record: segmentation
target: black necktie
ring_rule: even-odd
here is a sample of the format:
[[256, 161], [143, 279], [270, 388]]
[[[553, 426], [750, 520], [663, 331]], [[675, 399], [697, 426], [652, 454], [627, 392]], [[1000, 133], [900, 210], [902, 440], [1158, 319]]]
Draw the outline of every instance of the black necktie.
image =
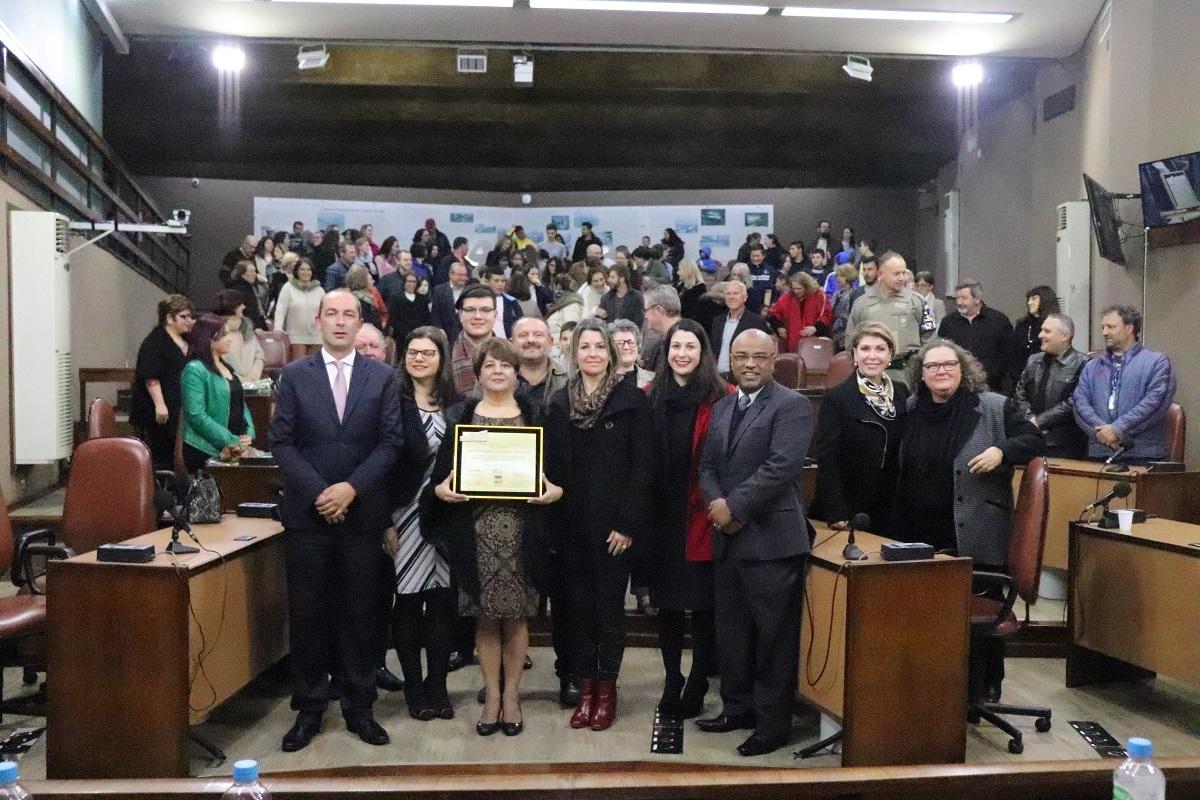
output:
[[730, 428], [728, 439], [728, 450], [732, 450], [733, 444], [736, 438], [736, 434], [748, 408], [751, 403], [751, 398], [747, 395], [743, 394], [739, 394], [735, 408], [731, 416]]

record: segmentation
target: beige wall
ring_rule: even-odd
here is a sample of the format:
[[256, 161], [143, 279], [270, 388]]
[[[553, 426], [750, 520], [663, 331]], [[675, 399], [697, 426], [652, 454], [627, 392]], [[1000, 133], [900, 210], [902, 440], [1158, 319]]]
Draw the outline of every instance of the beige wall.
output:
[[[964, 153], [941, 173], [938, 192], [957, 186], [962, 192], [961, 275], [981, 278], [987, 287], [1001, 287], [1004, 297], [989, 290], [989, 301], [1011, 315], [1019, 315], [1023, 288], [1054, 279], [1054, 208], [1060, 201], [1084, 198], [1081, 173], [1087, 172], [1113, 192], [1138, 192], [1137, 164], [1154, 158], [1200, 150], [1200, 104], [1195, 103], [1193, 85], [1200, 70], [1200, 10], [1194, 0], [1112, 0], [1111, 25], [1103, 39], [1098, 25], [1076, 55], [1040, 69], [1033, 91], [980, 121], [980, 154]], [[1200, 297], [1200, 245], [1151, 249], [1145, 308], [1148, 346], [1165, 351], [1174, 364], [1179, 384], [1178, 399], [1192, 421], [1187, 460], [1200, 466], [1200, 361], [1193, 357]], [[1081, 333], [1076, 342], [1082, 349], [1099, 343], [1097, 310], [1118, 301], [1142, 307], [1142, 247], [1138, 201], [1119, 201], [1120, 215], [1133, 224], [1124, 247], [1128, 268], [1101, 259], [1093, 246], [1090, 340]], [[1076, 109], [1047, 123], [1040, 119], [1043, 98], [1074, 83], [1077, 90]], [[919, 238], [941, 240], [940, 223], [925, 215]], [[1027, 228], [1012, 227], [1025, 219]]]
[[[139, 343], [156, 322], [155, 305], [164, 294], [107, 252], [91, 246], [72, 256], [71, 285], [73, 307], [72, 336], [72, 355], [76, 367], [118, 367], [134, 364]], [[9, 355], [10, 323], [9, 286], [10, 264], [8, 209], [36, 210], [37, 206], [5, 182], [0, 182], [0, 206], [4, 211], [4, 222], [0, 227], [0, 293], [6, 300], [0, 304], [0, 328], [6, 344], [0, 348], [0, 487], [7, 502], [11, 504], [54, 484], [59, 477], [55, 466], [13, 467], [11, 460], [11, 367]], [[73, 246], [82, 240], [72, 239]]]

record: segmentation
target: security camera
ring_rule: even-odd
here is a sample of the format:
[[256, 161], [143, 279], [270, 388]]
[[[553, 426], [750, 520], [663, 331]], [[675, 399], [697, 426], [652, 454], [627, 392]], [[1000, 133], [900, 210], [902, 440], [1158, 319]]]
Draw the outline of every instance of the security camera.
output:
[[192, 188], [198, 188], [200, 184], [200, 179], [197, 177], [193, 177], [190, 181]]
[[865, 57], [849, 55], [846, 63], [842, 68], [845, 73], [852, 78], [869, 82], [872, 80], [873, 69], [869, 59]]
[[[173, 227], [188, 227], [192, 213], [190, 209], [176, 208], [171, 211], [166, 221], [167, 225]], [[198, 179], [193, 179], [194, 182], [198, 183]]]

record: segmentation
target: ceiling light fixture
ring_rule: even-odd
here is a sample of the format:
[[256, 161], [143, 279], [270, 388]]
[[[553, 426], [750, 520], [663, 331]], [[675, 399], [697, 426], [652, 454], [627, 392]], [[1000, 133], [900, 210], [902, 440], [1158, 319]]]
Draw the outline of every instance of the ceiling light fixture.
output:
[[492, 8], [511, 8], [514, 0], [274, 0], [274, 2], [347, 4], [378, 5], [422, 6]]
[[228, 45], [220, 45], [212, 50], [212, 63], [219, 72], [240, 72], [245, 64], [245, 53], [240, 47]]
[[845, 64], [842, 68], [847, 75], [852, 78], [869, 82], [872, 80], [873, 68], [870, 62], [869, 58], [859, 56], [849, 55]]
[[769, 10], [769, 6], [761, 5], [742, 5], [722, 3], [674, 2], [641, 2], [637, 0], [529, 0], [531, 9], [541, 9], [592, 11], [627, 11], [746, 15], [765, 15]]
[[962, 62], [956, 65], [952, 70], [952, 81], [956, 87], [962, 88], [966, 88], [978, 86], [982, 82], [984, 75], [982, 65], [978, 62], [972, 61], [970, 62]]
[[330, 57], [325, 45], [305, 45], [299, 47], [297, 55], [298, 70], [310, 70], [323, 68], [327, 63]]
[[802, 6], [789, 6], [782, 9], [782, 16], [792, 17], [899, 21], [940, 22], [967, 24], [1003, 24], [1013, 19], [1016, 15], [1008, 13], [958, 12], [839, 8]]

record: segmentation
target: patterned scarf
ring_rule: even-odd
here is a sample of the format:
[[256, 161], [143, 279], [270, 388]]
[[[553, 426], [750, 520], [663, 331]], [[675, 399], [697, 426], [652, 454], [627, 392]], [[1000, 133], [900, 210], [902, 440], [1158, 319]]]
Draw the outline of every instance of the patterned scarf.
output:
[[587, 430], [594, 426], [610, 394], [624, 376], [614, 369], [609, 374], [606, 380], [590, 395], [585, 392], [582, 375], [578, 373], [570, 378], [568, 384], [568, 397], [570, 405], [570, 420], [578, 429]]
[[892, 420], [896, 418], [896, 409], [894, 401], [894, 387], [891, 378], [885, 373], [881, 374], [882, 383], [876, 383], [856, 371], [856, 375], [859, 389], [870, 408], [883, 419]]

